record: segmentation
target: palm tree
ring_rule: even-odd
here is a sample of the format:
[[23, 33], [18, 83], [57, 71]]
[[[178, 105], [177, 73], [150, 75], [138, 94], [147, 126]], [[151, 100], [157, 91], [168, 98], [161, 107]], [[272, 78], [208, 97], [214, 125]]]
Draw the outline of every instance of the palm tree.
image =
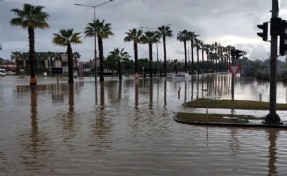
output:
[[124, 49], [123, 47], [120, 51], [118, 48], [115, 48], [114, 50], [109, 53], [111, 54], [113, 58], [116, 58], [118, 66], [118, 72], [119, 80], [123, 79], [122, 78], [122, 73], [121, 64], [123, 60], [127, 60], [130, 56], [129, 56], [128, 52], [124, 51]]
[[204, 60], [204, 50], [205, 52], [207, 48], [205, 47], [207, 47], [205, 43], [202, 42], [201, 48], [202, 52], [202, 61], [203, 65], [202, 63], [203, 73], [204, 73], [206, 69], [205, 67]]
[[16, 68], [16, 73], [18, 76], [19, 72], [19, 60], [22, 54], [21, 52], [17, 51], [13, 52], [12, 51], [11, 58], [13, 60], [15, 60]]
[[153, 68], [152, 64], [153, 60], [152, 55], [152, 44], [155, 43], [159, 42], [159, 37], [160, 37], [158, 32], [152, 31], [146, 31], [144, 35], [141, 38], [141, 42], [144, 44], [148, 44], [149, 48], [149, 61], [150, 66], [149, 70], [150, 72], [150, 76], [152, 79], [152, 74]]
[[191, 66], [192, 70], [192, 74], [194, 70], [193, 71], [194, 63], [194, 48], [193, 50], [194, 46], [195, 39], [200, 35], [195, 34], [195, 32], [189, 31], [188, 34], [188, 40], [192, 41], [191, 42], [191, 49], [192, 63], [192, 68]]
[[176, 74], [178, 73], [178, 68], [179, 64], [178, 59], [174, 59], [172, 63], [173, 66]]
[[184, 47], [185, 59], [185, 73], [187, 73], [187, 52], [186, 43], [188, 39], [188, 31], [186, 30], [182, 30], [184, 31], [180, 31], [177, 35], [177, 40], [178, 40], [184, 43]]
[[78, 52], [74, 52], [73, 55], [75, 62], [76, 65], [75, 66], [77, 73], [79, 71], [78, 68], [78, 66], [79, 60], [81, 56]]
[[169, 26], [166, 26], [162, 25], [164, 26], [158, 27], [158, 29], [159, 33], [163, 40], [163, 44], [164, 58], [164, 73], [166, 77], [167, 74], [167, 70], [166, 55], [166, 37], [173, 37], [172, 31]]
[[[206, 54], [207, 62], [209, 62], [212, 48], [212, 45], [208, 44], [205, 44], [204, 46]], [[208, 63], [207, 65], [209, 65]], [[209, 67], [208, 69], [210, 69]]]
[[[130, 30], [129, 31], [129, 32], [124, 33], [127, 35], [124, 39], [124, 42], [128, 42], [133, 41], [134, 53], [134, 57], [135, 75], [139, 74], [138, 73], [138, 49], [137, 45], [140, 41], [141, 36], [142, 38], [143, 32], [142, 30], [138, 30], [134, 28]], [[137, 78], [137, 77], [138, 76], [134, 77]]]
[[48, 64], [49, 62], [48, 66], [50, 71], [52, 70], [53, 64], [53, 57], [54, 59], [56, 55], [55, 54], [55, 53], [49, 51], [48, 53], [47, 51], [47, 58], [49, 59]]
[[199, 72], [199, 50], [201, 47], [203, 43], [202, 41], [196, 38], [195, 37], [195, 42], [197, 54], [197, 75]]
[[35, 85], [37, 84], [37, 80], [35, 74], [35, 34], [34, 30], [35, 28], [44, 29], [49, 27], [48, 23], [45, 21], [48, 19], [49, 15], [41, 10], [45, 7], [43, 6], [35, 6], [28, 4], [24, 4], [23, 6], [23, 10], [17, 9], [18, 8], [10, 10], [16, 13], [17, 17], [12, 19], [9, 23], [13, 26], [19, 26], [25, 29], [27, 28], [28, 29], [29, 47], [29, 56], [30, 68], [31, 72], [30, 73], [31, 77], [30, 81], [30, 85]]
[[227, 56], [227, 64], [228, 66], [231, 62], [231, 51], [233, 47], [234, 46], [229, 45], [227, 47], [226, 45], [227, 54], [226, 52]]
[[98, 37], [99, 59], [100, 57], [100, 81], [104, 81], [104, 63], [103, 46], [103, 39], [105, 39], [109, 37], [110, 35], [114, 35], [113, 34], [111, 30], [111, 24], [109, 23], [105, 23], [105, 21], [104, 20], [100, 21], [99, 18], [91, 23], [88, 23], [88, 25], [85, 29], [84, 33], [89, 37], [94, 37], [95, 32]]
[[217, 64], [216, 64], [218, 57], [218, 53], [219, 45], [216, 41], [213, 45], [212, 43], [212, 48], [214, 51], [213, 57], [212, 58], [214, 66], [214, 71], [217, 72]]
[[74, 82], [73, 77], [73, 54], [71, 44], [78, 44], [82, 43], [81, 39], [80, 38], [80, 33], [78, 32], [73, 32], [73, 29], [61, 29], [59, 33], [60, 34], [54, 34], [53, 43], [60, 46], [66, 46], [67, 48], [68, 62], [68, 77], [69, 75], [68, 83], [72, 83]]

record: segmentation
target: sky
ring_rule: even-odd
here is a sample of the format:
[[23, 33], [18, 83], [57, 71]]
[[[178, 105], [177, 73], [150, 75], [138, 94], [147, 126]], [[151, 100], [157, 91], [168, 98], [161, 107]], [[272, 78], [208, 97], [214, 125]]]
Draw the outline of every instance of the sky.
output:
[[[183, 43], [178, 41], [176, 37], [179, 31], [185, 30], [192, 31], [199, 35], [199, 39], [208, 44], [219, 43], [224, 46], [230, 45], [247, 52], [247, 57], [252, 60], [264, 60], [269, 58], [270, 50], [270, 43], [262, 41], [262, 38], [258, 37], [256, 33], [261, 31], [257, 28], [257, 24], [270, 21], [271, 13], [272, 0], [169, 0], [115, 0], [96, 8], [96, 18], [111, 24], [111, 29], [114, 35], [103, 41], [104, 51], [104, 57], [116, 48], [125, 49], [133, 60], [133, 42], [123, 42], [126, 32], [133, 28], [141, 29], [145, 31], [153, 29], [142, 28], [140, 27], [156, 28], [163, 25], [169, 25], [173, 33], [173, 37], [167, 39], [166, 43], [167, 47], [167, 59], [170, 60], [176, 59], [183, 60], [184, 56], [184, 48]], [[10, 10], [14, 8], [22, 9], [25, 2], [34, 5], [44, 6], [43, 10], [49, 14], [48, 22], [51, 28], [45, 30], [35, 29], [35, 52], [65, 52], [67, 48], [56, 45], [52, 43], [53, 34], [58, 33], [60, 29], [72, 29], [76, 32], [81, 32], [82, 44], [72, 45], [73, 52], [79, 52], [81, 56], [80, 61], [87, 61], [94, 58], [94, 38], [84, 36], [84, 29], [94, 18], [94, 9], [89, 7], [77, 6], [73, 4], [76, 3], [91, 5], [98, 5], [110, 0], [4, 0], [0, 0], [0, 42], [2, 46], [0, 53], [0, 57], [6, 59], [10, 59], [11, 52], [17, 51], [24, 52], [28, 52], [28, 30], [20, 27], [11, 26], [9, 21], [13, 18], [18, 17]], [[280, 5], [279, 17], [287, 20], [287, 1], [282, 1]], [[139, 54], [139, 58], [148, 58], [148, 46], [141, 44], [138, 46]], [[159, 60], [163, 60], [163, 46], [162, 41], [158, 45], [158, 52]], [[156, 59], [156, 44], [153, 47], [153, 58]], [[280, 56], [279, 59], [286, 59]]]

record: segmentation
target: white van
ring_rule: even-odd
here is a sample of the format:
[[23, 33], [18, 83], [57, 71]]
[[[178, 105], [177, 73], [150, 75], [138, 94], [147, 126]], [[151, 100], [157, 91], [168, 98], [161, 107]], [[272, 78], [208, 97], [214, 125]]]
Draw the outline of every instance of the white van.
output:
[[6, 70], [4, 69], [0, 69], [0, 76], [2, 77], [7, 75]]

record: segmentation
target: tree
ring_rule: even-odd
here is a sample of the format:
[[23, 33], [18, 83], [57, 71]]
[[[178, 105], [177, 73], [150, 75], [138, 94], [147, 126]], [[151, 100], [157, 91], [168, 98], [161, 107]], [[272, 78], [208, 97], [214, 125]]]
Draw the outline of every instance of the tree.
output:
[[234, 46], [229, 45], [227, 46], [226, 47], [227, 60], [227, 64], [228, 66], [231, 62], [231, 51], [233, 47]]
[[68, 78], [68, 83], [72, 83], [74, 82], [73, 77], [73, 54], [71, 44], [78, 44], [82, 43], [81, 39], [80, 34], [79, 32], [73, 32], [73, 29], [61, 29], [58, 34], [54, 34], [53, 43], [60, 46], [64, 46], [67, 47], [67, 51], [66, 52], [68, 56], [68, 74], [69, 80]]
[[149, 48], [149, 64], [150, 68], [149, 68], [150, 73], [150, 77], [152, 78], [153, 66], [153, 62], [152, 64], [153, 60], [152, 53], [153, 52], [152, 48], [152, 44], [155, 43], [159, 42], [159, 33], [154, 31], [146, 31], [144, 35], [142, 36], [141, 40], [143, 44], [148, 44]]
[[188, 31], [186, 30], [182, 30], [184, 31], [180, 31], [177, 35], [177, 40], [179, 40], [179, 41], [184, 43], [184, 47], [185, 59], [185, 73], [187, 73], [187, 52], [186, 43], [188, 39]]
[[18, 76], [19, 72], [19, 60], [22, 54], [21, 52], [17, 51], [13, 52], [12, 51], [11, 58], [13, 60], [15, 60], [16, 68], [16, 73]]
[[124, 60], [128, 60], [129, 56], [130, 57], [128, 53], [129, 52], [124, 51], [124, 49], [123, 47], [120, 51], [119, 48], [115, 48], [114, 50], [110, 52], [111, 56], [116, 59], [118, 67], [118, 72], [119, 80], [123, 79], [122, 78], [122, 69], [121, 64], [123, 61]]
[[[207, 62], [209, 62], [211, 53], [211, 48], [213, 47], [209, 44], [205, 44], [204, 46], [206, 54]], [[208, 66], [210, 65], [208, 64], [207, 64]], [[209, 69], [210, 69], [210, 68], [209, 67]]]
[[75, 67], [78, 73], [79, 69], [78, 71], [78, 66], [79, 60], [81, 56], [78, 52], [74, 52], [73, 55], [75, 62], [76, 66], [75, 64]]
[[199, 50], [201, 47], [203, 43], [202, 41], [196, 38], [195, 37], [195, 42], [197, 54], [197, 74], [199, 74]]
[[124, 42], [129, 42], [133, 41], [134, 53], [134, 59], [135, 63], [134, 61], [135, 69], [135, 74], [138, 74], [138, 49], [137, 44], [140, 43], [140, 40], [143, 34], [143, 31], [142, 30], [138, 30], [134, 28], [130, 30], [128, 30], [130, 31], [125, 33], [127, 36], [124, 38]]
[[213, 45], [212, 43], [212, 50], [214, 50], [214, 55], [213, 53], [212, 59], [214, 66], [214, 70], [216, 73], [217, 69], [217, 64], [216, 64], [218, 57], [218, 52], [219, 46], [217, 42], [216, 41]]
[[89, 37], [94, 37], [95, 34], [95, 32], [98, 37], [99, 59], [100, 57], [100, 81], [104, 81], [104, 63], [103, 46], [103, 39], [105, 39], [109, 37], [110, 35], [114, 35], [113, 34], [111, 30], [111, 24], [109, 23], [105, 23], [105, 21], [104, 20], [100, 21], [99, 18], [91, 23], [88, 23], [87, 27], [85, 29], [84, 33]]
[[189, 31], [188, 34], [188, 40], [192, 41], [191, 42], [191, 51], [192, 65], [191, 63], [192, 67], [191, 66], [192, 69], [192, 74], [194, 70], [193, 71], [194, 63], [194, 45], [195, 39], [200, 35], [195, 34], [195, 32]]
[[162, 27], [158, 27], [158, 32], [159, 30], [160, 38], [161, 36], [163, 40], [163, 44], [164, 58], [164, 73], [166, 77], [167, 75], [167, 70], [166, 55], [166, 37], [173, 37], [172, 31], [169, 26], [160, 26]]
[[2, 50], [2, 44], [0, 42], [0, 50]]
[[35, 33], [34, 29], [37, 28], [42, 29], [49, 28], [49, 24], [45, 21], [48, 19], [49, 15], [41, 10], [45, 7], [43, 6], [35, 6], [28, 4], [24, 4], [23, 6], [23, 10], [17, 9], [18, 8], [10, 10], [16, 13], [17, 17], [12, 19], [9, 23], [13, 26], [19, 26], [25, 29], [28, 29], [29, 47], [29, 56], [30, 68], [31, 72], [30, 73], [31, 77], [30, 81], [30, 85], [37, 85], [37, 80], [35, 74]]

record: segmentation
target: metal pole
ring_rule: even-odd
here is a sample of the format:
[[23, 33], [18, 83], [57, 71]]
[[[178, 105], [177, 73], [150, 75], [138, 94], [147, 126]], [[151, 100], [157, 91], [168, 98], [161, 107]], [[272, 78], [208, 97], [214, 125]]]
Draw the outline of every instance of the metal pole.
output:
[[[270, 65], [270, 96], [269, 113], [266, 117], [264, 122], [269, 124], [272, 123], [279, 123], [281, 122], [280, 118], [276, 113], [276, 103], [277, 83], [277, 55], [278, 45], [277, 47], [278, 40], [278, 36], [276, 35], [271, 35], [271, 46]], [[278, 18], [279, 11], [278, 0], [272, 0], [272, 18]]]
[[[231, 90], [232, 98], [232, 102], [234, 99], [234, 77], [232, 74], [231, 83]], [[232, 56], [232, 66], [234, 64], [235, 60], [235, 56]]]
[[96, 14], [95, 8], [101, 6], [110, 2], [115, 1], [113, 0], [109, 0], [105, 2], [94, 6], [92, 5], [88, 5], [84, 4], [74, 3], [74, 5], [81, 6], [90, 7], [94, 9], [94, 46], [95, 44], [94, 52], [95, 68], [95, 91], [96, 105], [97, 103], [97, 43], [96, 45], [97, 41], [96, 43], [97, 39], [97, 36], [95, 28]]

